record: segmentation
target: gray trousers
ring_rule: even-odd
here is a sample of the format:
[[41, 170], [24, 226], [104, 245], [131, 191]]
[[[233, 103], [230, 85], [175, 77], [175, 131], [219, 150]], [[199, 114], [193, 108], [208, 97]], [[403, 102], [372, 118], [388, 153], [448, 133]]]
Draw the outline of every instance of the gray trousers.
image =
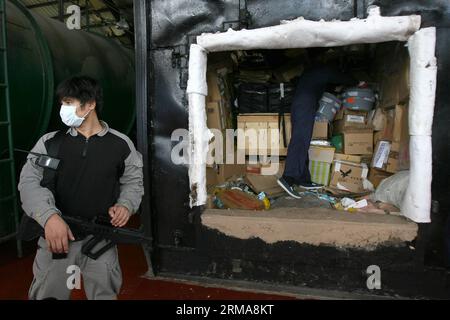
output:
[[[90, 237], [80, 241], [70, 242], [69, 251], [66, 259], [52, 259], [52, 254], [48, 249], [47, 244], [45, 239], [41, 237], [38, 242], [38, 248], [33, 266], [34, 279], [29, 290], [29, 300], [39, 300], [47, 298], [55, 298], [59, 300], [66, 300], [70, 299], [71, 290], [77, 282], [77, 274], [81, 272], [84, 288], [86, 295], [89, 300], [105, 300], [116, 299], [122, 283], [122, 275], [118, 258], [117, 245], [111, 248], [96, 260], [90, 258], [81, 253], [81, 247]], [[102, 242], [97, 245], [96, 249], [105, 244]]]

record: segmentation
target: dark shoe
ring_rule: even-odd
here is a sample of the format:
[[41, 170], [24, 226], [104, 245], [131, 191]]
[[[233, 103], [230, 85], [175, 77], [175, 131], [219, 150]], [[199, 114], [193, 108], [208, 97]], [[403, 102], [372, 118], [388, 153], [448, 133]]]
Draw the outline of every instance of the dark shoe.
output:
[[291, 185], [282, 177], [277, 180], [278, 185], [284, 189], [288, 194], [294, 198], [299, 199], [301, 199], [301, 197], [299, 193], [293, 189], [292, 185]]
[[316, 190], [321, 188], [324, 187], [323, 185], [312, 182], [303, 182], [298, 184], [299, 187], [306, 190]]

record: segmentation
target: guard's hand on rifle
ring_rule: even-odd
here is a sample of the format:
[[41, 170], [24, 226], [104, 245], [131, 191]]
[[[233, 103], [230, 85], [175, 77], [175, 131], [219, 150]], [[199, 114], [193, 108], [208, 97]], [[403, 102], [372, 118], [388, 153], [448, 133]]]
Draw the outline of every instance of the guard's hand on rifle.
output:
[[110, 208], [109, 209], [109, 214], [111, 217], [111, 224], [116, 227], [121, 227], [125, 225], [128, 221], [131, 215], [128, 209], [125, 207], [121, 205], [116, 205]]
[[45, 225], [45, 238], [47, 242], [48, 248], [52, 253], [68, 253], [69, 247], [69, 240], [75, 241], [75, 239], [69, 227], [59, 215], [55, 213], [48, 219]]

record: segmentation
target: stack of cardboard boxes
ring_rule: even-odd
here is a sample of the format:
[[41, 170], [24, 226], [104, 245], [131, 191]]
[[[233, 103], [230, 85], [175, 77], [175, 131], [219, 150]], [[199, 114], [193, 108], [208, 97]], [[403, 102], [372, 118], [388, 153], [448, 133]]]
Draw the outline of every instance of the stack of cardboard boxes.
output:
[[378, 126], [374, 136], [374, 146], [375, 144], [374, 155], [371, 164], [371, 168], [369, 178], [375, 186], [378, 186], [381, 180], [401, 170], [409, 169], [409, 140], [407, 106], [403, 104], [399, 104], [392, 108], [376, 110], [373, 121], [374, 125]]
[[336, 188], [342, 190], [356, 193], [365, 192], [364, 181], [368, 175], [368, 163], [373, 153], [373, 129], [368, 119], [368, 112], [364, 111], [345, 109], [341, 109], [337, 114], [333, 123], [333, 133], [334, 139], [341, 142], [336, 145], [337, 150], [333, 160], [333, 165], [331, 169], [331, 176], [330, 187]]
[[335, 152], [335, 148], [326, 146], [317, 146], [311, 145], [309, 151], [309, 169], [312, 181], [316, 183], [325, 185], [326, 187], [329, 183], [330, 179], [331, 168]]
[[333, 135], [339, 136], [342, 142], [342, 148], [337, 151], [334, 157], [330, 186], [353, 192], [364, 192], [363, 180], [367, 178], [376, 188], [382, 180], [399, 171], [409, 169], [409, 143], [407, 105], [398, 104], [389, 108], [378, 108], [369, 113], [361, 111], [341, 110], [337, 115], [333, 125]]
[[242, 176], [245, 172], [246, 164], [229, 163], [225, 163], [225, 150], [226, 146], [225, 139], [226, 135], [225, 130], [233, 127], [231, 102], [232, 90], [227, 80], [227, 76], [230, 70], [226, 67], [222, 65], [220, 66], [211, 66], [207, 73], [208, 93], [206, 100], [207, 125], [209, 129], [215, 129], [222, 134], [223, 142], [223, 160], [207, 164], [206, 173], [206, 180], [208, 188], [212, 188], [225, 182], [230, 178], [234, 176]]
[[[379, 47], [380, 53], [378, 57], [383, 60], [376, 63], [382, 67], [378, 69], [379, 74], [378, 76], [380, 87], [380, 97], [379, 102], [372, 119], [372, 123], [374, 130], [374, 154], [369, 173], [369, 180], [377, 187], [382, 180], [401, 170], [409, 169], [409, 143], [408, 120], [409, 80], [409, 67], [410, 63], [408, 53], [400, 43], [396, 44], [391, 43]], [[383, 59], [387, 54], [394, 55], [393, 59]]]
[[[247, 180], [253, 179], [250, 183], [254, 189], [266, 190], [267, 195], [283, 194], [283, 190], [277, 183], [276, 178], [283, 174], [285, 162], [284, 158], [287, 154], [287, 150], [291, 136], [291, 121], [289, 113], [283, 115], [285, 121], [280, 121], [280, 115], [276, 114], [259, 114], [239, 114], [237, 123], [238, 127], [237, 142], [237, 148], [238, 152], [243, 152], [251, 158], [256, 156], [260, 158], [266, 155], [271, 156], [278, 155], [277, 163], [259, 164], [247, 164]], [[322, 154], [317, 154], [319, 158], [310, 162], [310, 164], [315, 164], [316, 181], [329, 181], [329, 163], [323, 162], [323, 158], [329, 159], [330, 158]], [[328, 138], [329, 134], [329, 129], [328, 122], [324, 122], [316, 121], [313, 130], [313, 139], [323, 140]], [[332, 151], [334, 154], [334, 148], [327, 148], [328, 152]], [[254, 173], [259, 174], [261, 177], [252, 177]], [[275, 133], [279, 136], [274, 138], [271, 135]]]
[[[361, 193], [367, 191], [367, 180], [377, 187], [381, 181], [398, 171], [409, 168], [408, 108], [406, 103], [408, 96], [408, 64], [405, 60], [394, 73], [381, 76], [378, 90], [380, 94], [376, 109], [369, 112], [360, 110], [340, 109], [332, 122], [317, 120], [314, 125], [313, 140], [320, 140], [324, 143], [312, 143], [309, 152], [309, 167], [312, 181], [329, 187], [354, 193]], [[237, 164], [215, 163], [207, 167], [207, 185], [212, 186], [223, 183], [233, 176], [244, 176], [247, 183], [255, 190], [264, 190], [272, 195], [283, 192], [277, 185], [275, 177], [282, 175], [284, 168], [284, 160], [291, 137], [291, 121], [289, 112], [282, 115], [275, 113], [244, 113], [233, 116], [232, 108], [233, 86], [227, 80], [227, 74], [231, 71], [223, 66], [209, 69], [207, 74], [208, 92], [206, 109], [207, 113], [207, 124], [210, 129], [216, 129], [224, 134], [225, 129], [237, 129], [235, 153], [243, 152], [247, 159], [245, 164]], [[263, 155], [280, 155], [279, 165], [255, 163], [248, 160]], [[279, 137], [272, 139], [273, 129]]]
[[[238, 132], [237, 139], [238, 150], [244, 151], [246, 155], [268, 155], [277, 154], [284, 157], [287, 153], [287, 148], [289, 144], [291, 136], [291, 120], [289, 112], [283, 115], [284, 119], [280, 119], [280, 115], [275, 113], [253, 113], [249, 114], [239, 114], [237, 117]], [[314, 125], [312, 139], [315, 140], [327, 140], [329, 127], [327, 122], [316, 121]], [[279, 137], [279, 139], [274, 138], [270, 135], [275, 132]]]

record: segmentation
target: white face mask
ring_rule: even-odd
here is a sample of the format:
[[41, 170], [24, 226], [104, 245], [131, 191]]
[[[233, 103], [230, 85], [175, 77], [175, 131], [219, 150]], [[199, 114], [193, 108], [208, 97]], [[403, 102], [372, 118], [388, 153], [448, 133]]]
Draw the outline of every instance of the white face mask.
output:
[[70, 105], [61, 105], [60, 114], [61, 119], [63, 123], [70, 127], [79, 127], [85, 119], [85, 117], [89, 114], [90, 110], [82, 117], [79, 117], [76, 113], [76, 106]]

